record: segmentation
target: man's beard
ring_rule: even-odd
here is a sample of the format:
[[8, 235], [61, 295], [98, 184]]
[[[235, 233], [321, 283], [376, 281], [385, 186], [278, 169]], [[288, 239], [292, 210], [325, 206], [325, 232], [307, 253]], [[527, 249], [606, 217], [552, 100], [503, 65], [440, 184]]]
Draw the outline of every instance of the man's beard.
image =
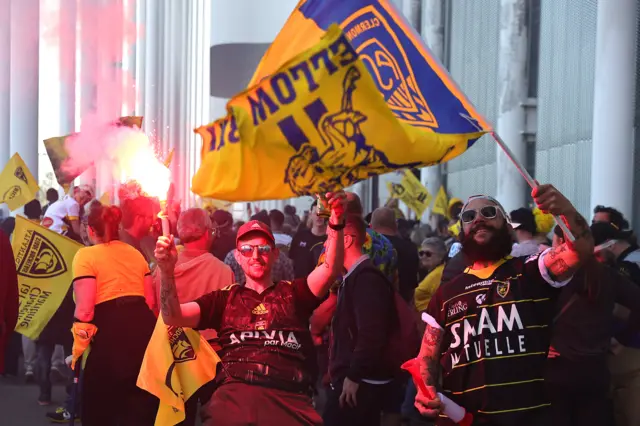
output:
[[[462, 250], [467, 257], [472, 261], [497, 261], [509, 255], [512, 250], [513, 241], [508, 227], [505, 225], [500, 228], [491, 227], [483, 224], [480, 224], [471, 229], [468, 235], [464, 235], [462, 242]], [[481, 229], [489, 230], [492, 234], [488, 242], [480, 244], [474, 239], [475, 233]]]

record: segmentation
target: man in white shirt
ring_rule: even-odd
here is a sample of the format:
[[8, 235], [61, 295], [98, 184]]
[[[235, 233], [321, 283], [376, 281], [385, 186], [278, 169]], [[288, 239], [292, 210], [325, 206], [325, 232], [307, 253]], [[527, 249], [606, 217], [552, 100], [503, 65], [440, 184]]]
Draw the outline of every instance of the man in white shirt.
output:
[[92, 187], [88, 185], [81, 185], [73, 188], [72, 195], [66, 195], [60, 200], [52, 204], [47, 210], [42, 221], [41, 225], [58, 233], [80, 241], [81, 231], [80, 214], [81, 208], [94, 198], [94, 191]]

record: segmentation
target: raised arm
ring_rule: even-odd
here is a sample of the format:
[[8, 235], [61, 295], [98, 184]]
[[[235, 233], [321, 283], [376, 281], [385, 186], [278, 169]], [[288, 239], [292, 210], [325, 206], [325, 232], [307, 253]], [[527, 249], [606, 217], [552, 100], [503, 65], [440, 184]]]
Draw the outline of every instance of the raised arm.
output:
[[532, 197], [541, 210], [552, 214], [562, 216], [575, 238], [574, 243], [565, 238], [565, 243], [549, 250], [544, 257], [544, 265], [553, 280], [559, 282], [569, 280], [579, 268], [587, 261], [593, 257], [594, 242], [587, 222], [578, 212], [567, 198], [551, 185], [540, 185], [532, 191]]
[[[343, 230], [340, 226], [344, 227], [346, 206], [345, 193], [341, 191], [336, 193], [328, 193], [326, 198], [331, 208], [331, 216], [329, 220], [329, 226], [327, 230], [326, 254], [324, 263], [315, 268], [310, 274], [307, 279], [308, 286], [312, 293], [317, 297], [321, 298], [325, 296], [333, 283], [343, 270], [344, 258], [344, 235]], [[332, 226], [339, 228], [332, 230]]]
[[174, 275], [174, 270], [177, 258], [177, 252], [173, 240], [173, 236], [165, 237], [159, 237], [156, 245], [155, 256], [157, 260], [161, 276], [160, 295], [160, 311], [164, 322], [168, 325], [194, 328], [200, 323], [200, 306], [195, 302], [191, 302], [180, 304], [177, 293]]

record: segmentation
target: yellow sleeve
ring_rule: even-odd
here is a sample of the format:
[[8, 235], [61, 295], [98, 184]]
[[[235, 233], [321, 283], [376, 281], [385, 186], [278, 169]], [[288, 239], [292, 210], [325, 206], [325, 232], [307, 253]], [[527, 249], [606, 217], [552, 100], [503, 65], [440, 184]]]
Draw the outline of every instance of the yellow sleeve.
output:
[[80, 248], [77, 252], [73, 260], [73, 278], [74, 280], [82, 278], [96, 278], [97, 272], [93, 261], [93, 257], [91, 251], [87, 248]]
[[415, 290], [414, 296], [415, 306], [418, 311], [422, 311], [426, 310], [433, 295], [434, 295], [440, 284], [444, 269], [444, 265], [440, 265], [428, 274], [422, 281]]

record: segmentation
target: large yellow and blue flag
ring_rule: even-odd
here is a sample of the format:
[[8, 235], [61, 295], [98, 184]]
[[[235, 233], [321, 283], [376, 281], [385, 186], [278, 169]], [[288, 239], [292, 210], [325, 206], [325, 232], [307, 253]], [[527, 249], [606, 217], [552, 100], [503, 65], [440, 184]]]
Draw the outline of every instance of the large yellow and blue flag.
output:
[[203, 137], [202, 164], [192, 181], [192, 190], [201, 196], [231, 201], [287, 198], [349, 186], [362, 179], [400, 169], [427, 166], [447, 161], [461, 154], [491, 127], [476, 111], [444, 69], [401, 15], [388, 0], [301, 0], [260, 63], [247, 90], [230, 100], [226, 117], [195, 130]]

